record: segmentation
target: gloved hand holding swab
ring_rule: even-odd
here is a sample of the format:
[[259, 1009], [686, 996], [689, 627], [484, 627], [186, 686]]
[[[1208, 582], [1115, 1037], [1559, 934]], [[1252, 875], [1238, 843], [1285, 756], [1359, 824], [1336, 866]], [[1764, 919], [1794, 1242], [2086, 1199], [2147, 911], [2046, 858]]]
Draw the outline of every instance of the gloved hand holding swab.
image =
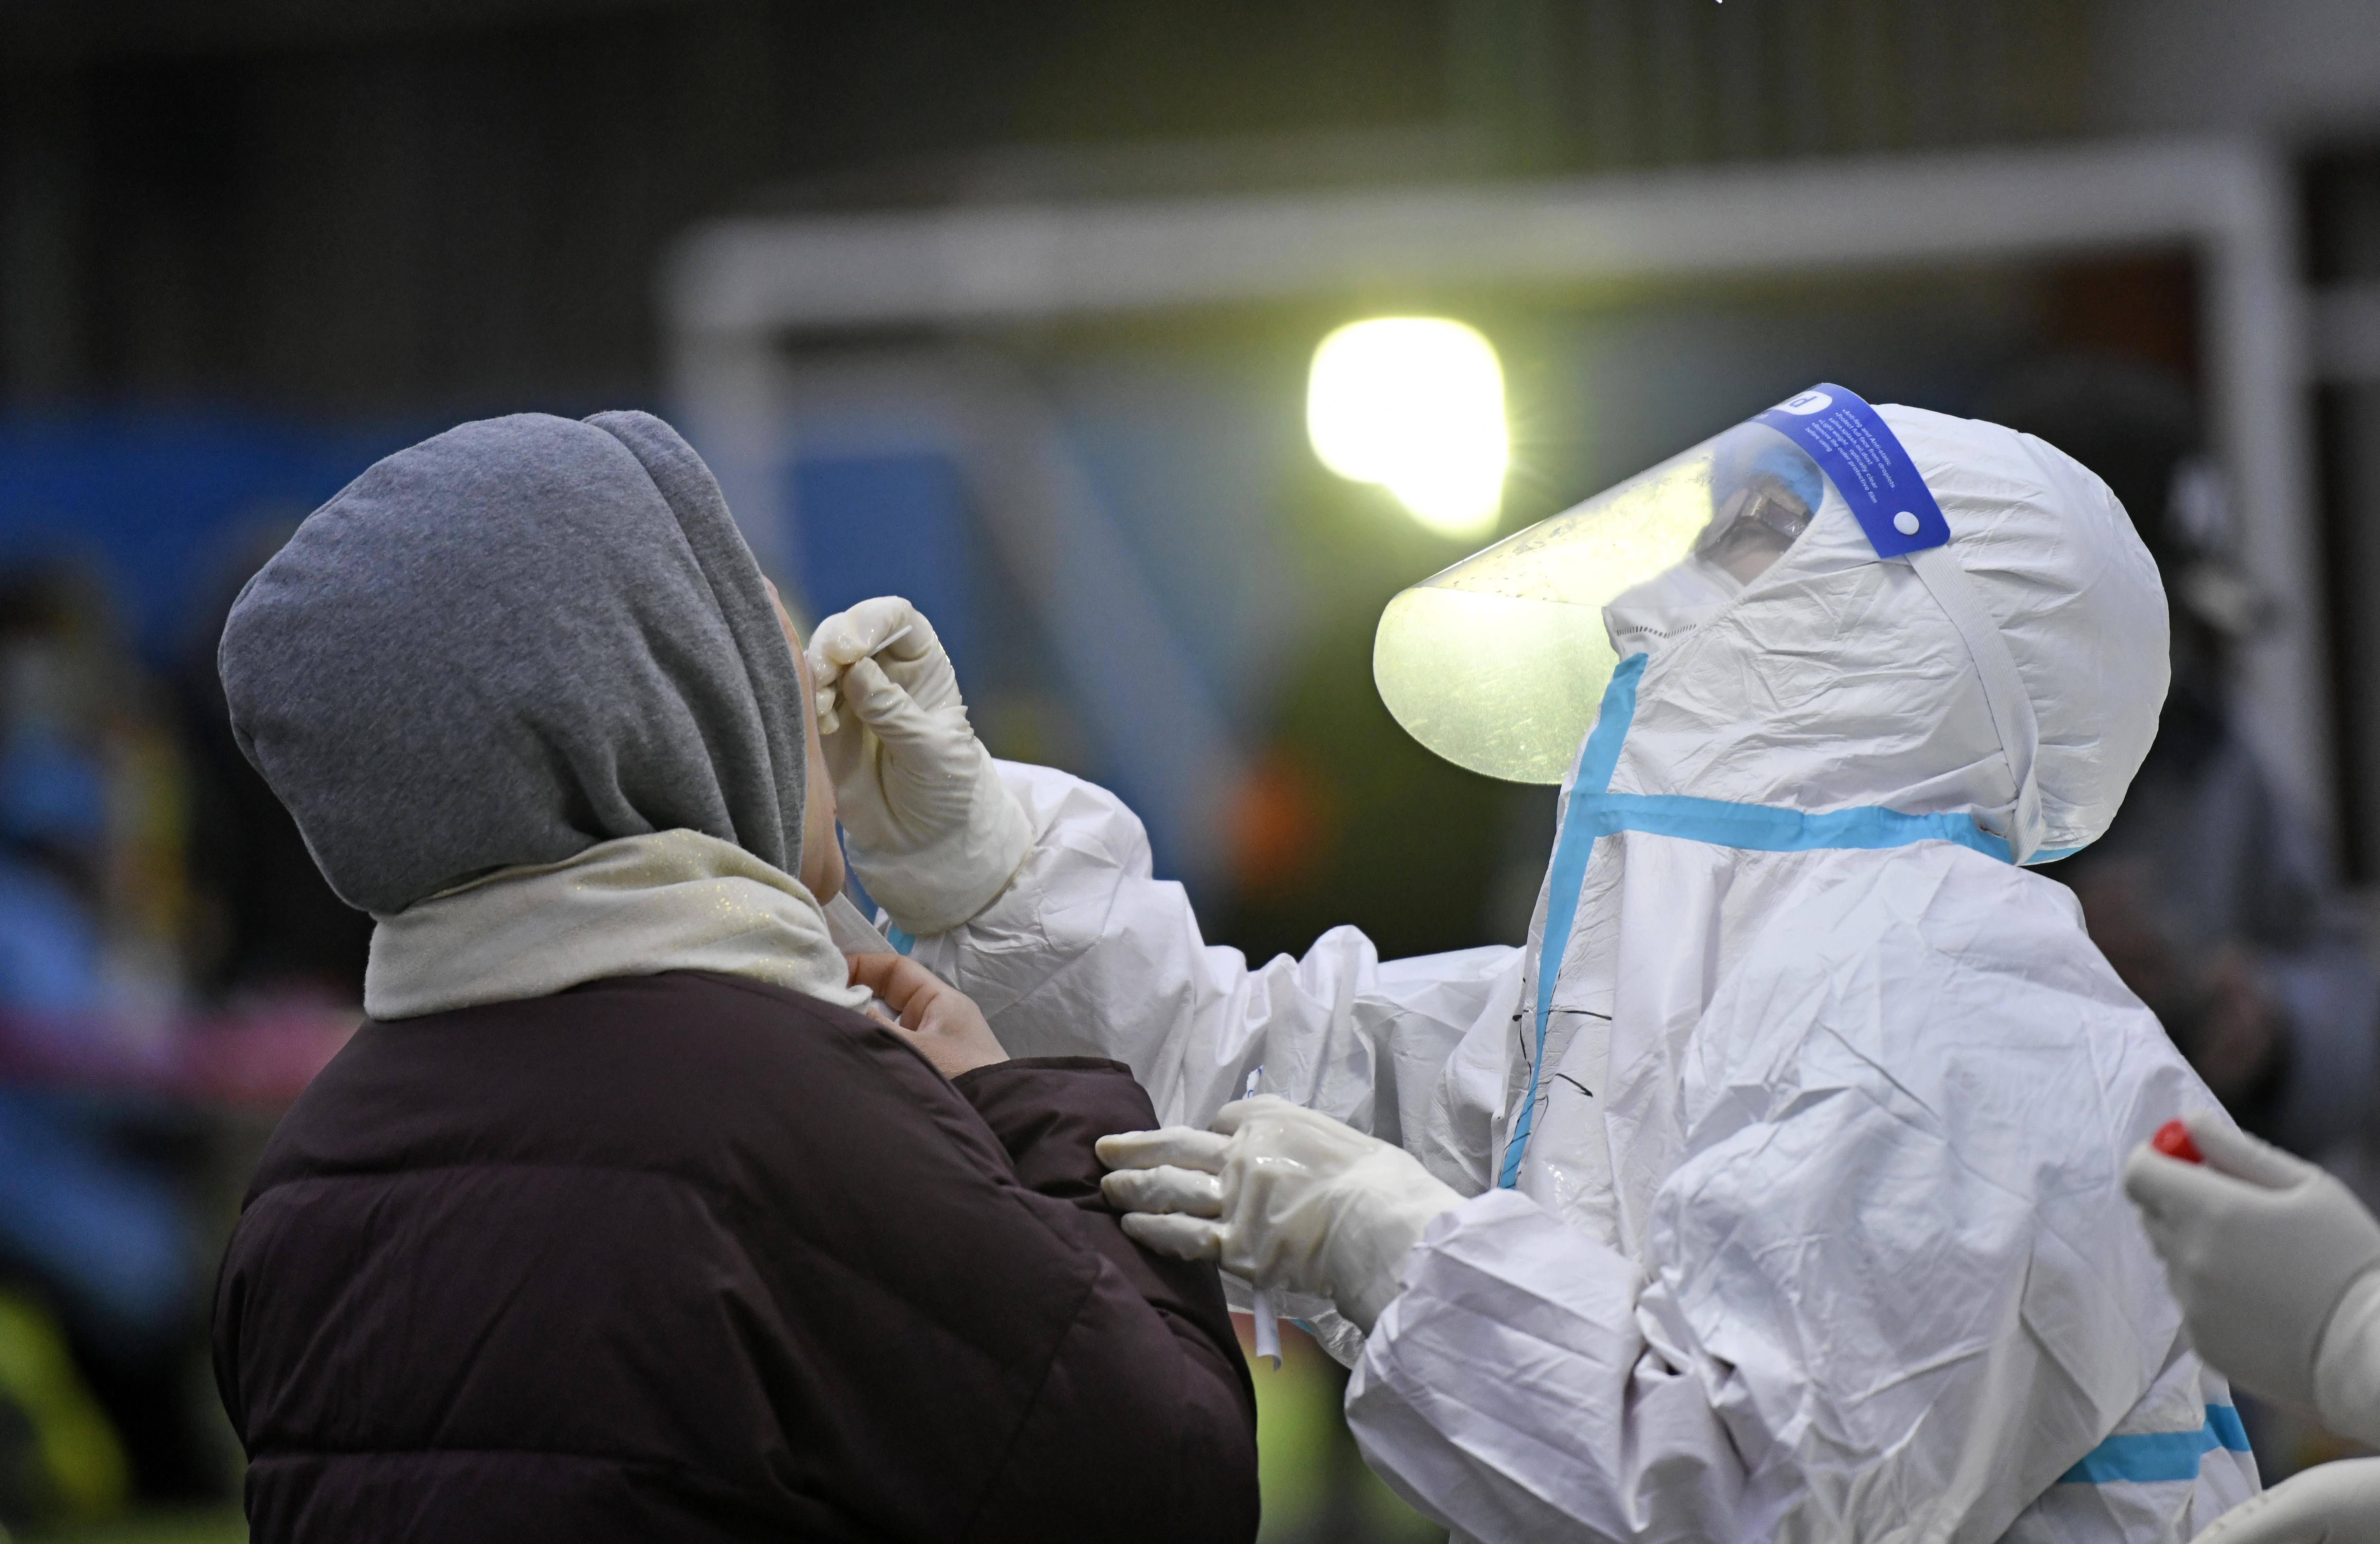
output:
[[[842, 726], [839, 712], [840, 696], [835, 684], [845, 665], [835, 667], [835, 679], [830, 680], [822, 668], [814, 661], [813, 668], [820, 682], [815, 701], [820, 735], [835, 733]], [[900, 626], [867, 650], [861, 658], [875, 659], [914, 631], [915, 623], [908, 623]]]
[[930, 623], [903, 598], [880, 596], [827, 618], [815, 628], [806, 650], [817, 692], [821, 749], [835, 789], [847, 860], [858, 880], [900, 930], [917, 938], [941, 933], [975, 916], [1005, 887], [1033, 849], [1033, 826], [970, 725], [953, 665]]

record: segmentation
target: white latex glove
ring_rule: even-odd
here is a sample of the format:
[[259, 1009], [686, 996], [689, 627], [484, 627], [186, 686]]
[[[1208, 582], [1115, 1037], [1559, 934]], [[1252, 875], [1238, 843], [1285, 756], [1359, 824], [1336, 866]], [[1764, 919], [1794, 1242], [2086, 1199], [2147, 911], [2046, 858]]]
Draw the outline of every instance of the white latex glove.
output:
[[1317, 1294], [1334, 1299], [1342, 1315], [1366, 1333], [1399, 1291], [1402, 1264], [1429, 1222], [1462, 1199], [1405, 1151], [1277, 1097], [1262, 1095], [1226, 1105], [1207, 1132], [1182, 1126], [1102, 1137], [1097, 1154], [1111, 1169], [1101, 1186], [1129, 1235], [1150, 1248], [1183, 1258], [1211, 1260], [1259, 1288]]
[[904, 599], [886, 597], [866, 601], [819, 624], [806, 652], [818, 687], [819, 730], [852, 866], [861, 882], [900, 928], [916, 936], [942, 932], [972, 918], [1000, 894], [1031, 851], [1033, 834], [1025, 808], [1000, 781], [990, 757], [972, 730], [950, 661], [928, 620]]
[[2202, 1112], [2184, 1120], [2204, 1164], [2172, 1158], [2143, 1143], [2127, 1161], [2124, 1182], [2160, 1255], [2197, 1348], [2211, 1366], [2254, 1392], [2313, 1409], [2339, 1435], [2380, 1441], [2380, 1225], [2340, 1182], [2316, 1167], [2238, 1131], [2219, 1115]]
[[2325, 1463], [2302, 1472], [2226, 1514], [2196, 1538], [2195, 1544], [2380, 1544], [2380, 1458]]

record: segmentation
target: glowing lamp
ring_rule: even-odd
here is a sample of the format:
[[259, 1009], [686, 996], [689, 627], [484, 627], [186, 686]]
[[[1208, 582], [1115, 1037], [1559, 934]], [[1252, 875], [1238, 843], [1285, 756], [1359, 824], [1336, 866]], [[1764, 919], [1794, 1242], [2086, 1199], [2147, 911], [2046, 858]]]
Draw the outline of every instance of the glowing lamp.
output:
[[1473, 327], [1447, 319], [1402, 317], [1361, 321], [1332, 331], [1316, 349], [1309, 378], [1307, 423], [1312, 444], [1323, 464], [1342, 478], [1384, 486], [1424, 526], [1449, 538], [1475, 539], [1490, 532], [1496, 524], [1510, 450], [1501, 368], [1492, 345]]

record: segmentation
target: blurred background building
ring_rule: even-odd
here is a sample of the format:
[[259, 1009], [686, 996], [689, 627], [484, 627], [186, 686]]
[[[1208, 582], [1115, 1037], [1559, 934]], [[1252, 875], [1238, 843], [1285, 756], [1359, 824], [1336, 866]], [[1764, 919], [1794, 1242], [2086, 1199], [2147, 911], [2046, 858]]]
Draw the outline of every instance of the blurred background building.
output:
[[[352, 1019], [368, 924], [334, 902], [225, 728], [212, 644], [233, 594], [294, 522], [382, 453], [468, 416], [644, 406], [674, 418], [715, 463], [756, 552], [814, 617], [873, 592], [905, 592], [936, 619], [994, 750], [1074, 768], [1126, 794], [1218, 939], [1267, 954], [1352, 920], [1394, 954], [1520, 938], [1552, 833], [1551, 791], [1488, 782], [1436, 761], [1395, 729], [1369, 685], [1371, 626], [1402, 585], [1816, 381], [2034, 431], [2100, 470], [2141, 525], [2175, 601], [2176, 687], [2157, 749], [2110, 838], [2060, 867], [2105, 949], [2244, 1121], [2380, 1191], [2372, 906], [2380, 870], [2380, 30], [2365, 0], [1145, 0], [821, 6], [762, 0], [18, 0], [0, 11], [0, 1523], [93, 1527], [132, 1505], [188, 1509], [184, 1537], [239, 1537], [220, 1509], [237, 1476], [202, 1365], [204, 1285], [258, 1141]], [[1511, 459], [1495, 497], [1451, 513], [1326, 467], [1307, 434], [1315, 349], [1343, 324], [1398, 315], [1460, 321], [1493, 347]], [[1263, 1386], [1271, 1540], [1425, 1537], [1364, 1474], [1335, 1416], [1335, 1368], [1304, 1345]], [[2257, 1429], [2268, 1476], [2324, 1453], [2317, 1438], [2273, 1411]]]

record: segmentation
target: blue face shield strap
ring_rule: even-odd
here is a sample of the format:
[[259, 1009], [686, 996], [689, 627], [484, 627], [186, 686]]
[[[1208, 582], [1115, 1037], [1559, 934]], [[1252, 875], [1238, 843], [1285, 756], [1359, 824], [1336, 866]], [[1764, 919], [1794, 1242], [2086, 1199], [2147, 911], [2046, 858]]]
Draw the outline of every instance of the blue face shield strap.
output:
[[1951, 540], [1947, 521], [1906, 450], [1875, 409], [1858, 395], [1832, 383], [1822, 383], [1751, 419], [1784, 434], [1812, 458], [1842, 495], [1880, 558], [1889, 558], [1945, 545]]

